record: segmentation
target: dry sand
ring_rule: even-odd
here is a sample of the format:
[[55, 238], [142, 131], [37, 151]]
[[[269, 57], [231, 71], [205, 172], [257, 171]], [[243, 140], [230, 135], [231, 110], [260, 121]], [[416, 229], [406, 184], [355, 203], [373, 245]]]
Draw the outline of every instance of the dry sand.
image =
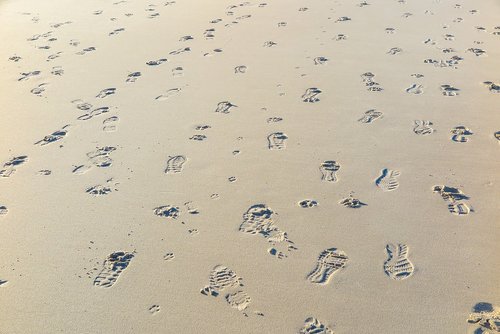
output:
[[500, 125], [500, 7], [498, 1], [434, 0], [301, 1], [293, 0], [235, 3], [224, 0], [131, 1], [9, 0], [0, 2], [0, 114], [0, 334], [55, 333], [495, 333], [500, 331], [499, 207]]

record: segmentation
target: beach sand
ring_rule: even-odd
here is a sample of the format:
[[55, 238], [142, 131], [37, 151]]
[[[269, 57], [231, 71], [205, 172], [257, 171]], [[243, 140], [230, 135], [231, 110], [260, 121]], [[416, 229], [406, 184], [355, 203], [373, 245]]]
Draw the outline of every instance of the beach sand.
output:
[[55, 333], [495, 333], [500, 332], [499, 244], [500, 151], [500, 7], [497, 1], [394, 0], [340, 1], [296, 0], [236, 3], [224, 0], [129, 1], [9, 0], [0, 2], [0, 69], [0, 334]]

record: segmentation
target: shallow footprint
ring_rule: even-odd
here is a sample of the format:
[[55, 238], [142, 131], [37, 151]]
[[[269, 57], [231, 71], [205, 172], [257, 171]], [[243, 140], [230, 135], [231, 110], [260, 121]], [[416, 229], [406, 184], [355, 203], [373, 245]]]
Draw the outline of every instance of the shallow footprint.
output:
[[117, 129], [117, 125], [116, 125], [119, 121], [119, 117], [117, 116], [113, 116], [108, 118], [103, 121], [103, 131], [106, 132], [115, 132]]
[[323, 92], [319, 89], [314, 87], [312, 88], [310, 88], [306, 89], [305, 93], [301, 97], [303, 102], [315, 103], [321, 100], [316, 96]]
[[268, 142], [268, 148], [271, 150], [282, 150], [286, 148], [286, 141], [288, 137], [285, 133], [281, 132], [276, 132], [271, 134], [267, 136]]
[[182, 172], [183, 166], [187, 160], [186, 156], [180, 155], [176, 155], [178, 156], [170, 156], [167, 162], [167, 166], [165, 170], [166, 175], [167, 174], [174, 174]]
[[388, 258], [384, 265], [384, 270], [387, 275], [392, 279], [397, 280], [401, 280], [405, 279], [409, 277], [413, 274], [414, 270], [414, 265], [408, 260], [408, 254], [409, 248], [403, 244], [399, 244], [396, 246], [392, 244], [387, 244], [386, 249], [388, 254]]
[[364, 123], [370, 123], [383, 117], [383, 113], [375, 110], [376, 109], [372, 109], [365, 112], [362, 118], [358, 119], [359, 122]]
[[51, 134], [46, 136], [41, 140], [35, 143], [34, 145], [44, 146], [45, 145], [58, 141], [62, 139], [66, 136], [68, 132], [67, 127], [68, 129], [69, 125], [66, 125], [59, 130], [55, 131]]
[[166, 92], [156, 97], [155, 100], [159, 101], [163, 101], [168, 99], [176, 95], [181, 92], [182, 89], [180, 88], [173, 88], [166, 91]]
[[328, 284], [333, 274], [340, 269], [345, 267], [348, 261], [348, 258], [344, 252], [339, 250], [336, 248], [331, 248], [325, 250], [321, 252], [317, 260], [316, 266], [313, 270], [306, 278], [312, 283], [324, 285]]
[[406, 92], [412, 94], [418, 95], [423, 93], [423, 86], [419, 84], [412, 84], [408, 89], [407, 87]]
[[319, 168], [321, 172], [322, 175], [321, 180], [329, 182], [337, 182], [338, 180], [336, 173], [340, 168], [340, 163], [339, 165], [336, 161], [330, 160], [329, 160], [322, 162]]

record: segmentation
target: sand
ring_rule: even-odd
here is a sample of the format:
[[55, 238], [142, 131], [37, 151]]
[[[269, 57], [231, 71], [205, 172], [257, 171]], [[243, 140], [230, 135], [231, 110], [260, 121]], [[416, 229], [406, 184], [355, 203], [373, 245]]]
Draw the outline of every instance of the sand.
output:
[[280, 0], [238, 3], [221, 0], [133, 1], [9, 0], [0, 2], [0, 65], [3, 73], [0, 79], [0, 334], [53, 333], [496, 333], [500, 331], [499, 237], [500, 89], [500, 8], [497, 1], [381, 0], [356, 1]]

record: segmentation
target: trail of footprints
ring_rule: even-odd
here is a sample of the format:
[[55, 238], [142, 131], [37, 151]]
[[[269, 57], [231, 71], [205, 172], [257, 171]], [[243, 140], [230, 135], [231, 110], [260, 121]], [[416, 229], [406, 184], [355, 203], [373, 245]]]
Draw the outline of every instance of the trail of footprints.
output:
[[[275, 221], [277, 214], [264, 204], [255, 204], [244, 213], [239, 229], [242, 233], [261, 237], [269, 243], [268, 254], [279, 259], [287, 258], [290, 253], [297, 249], [286, 232], [278, 228]], [[253, 300], [243, 289], [242, 279], [233, 270], [218, 264], [210, 272], [208, 285], [200, 291], [204, 295], [216, 297], [223, 293], [224, 299], [229, 306], [246, 314]], [[312, 270], [305, 278], [314, 285], [327, 285], [335, 274], [345, 269], [349, 260], [346, 254], [336, 248], [329, 248], [320, 253]], [[408, 258], [409, 248], [404, 244], [386, 244], [387, 259], [383, 265], [383, 270], [389, 278], [397, 281], [407, 279], [414, 274], [415, 268]], [[117, 251], [105, 258], [101, 270], [94, 280], [94, 286], [109, 288], [115, 285], [135, 256], [135, 252]], [[447, 203], [449, 212], [459, 216], [468, 215], [472, 210], [467, 202], [468, 198], [460, 189], [438, 184], [432, 189]], [[88, 162], [74, 166], [73, 174], [80, 175], [94, 168], [106, 168], [112, 165], [111, 154], [117, 147], [104, 146], [87, 153]], [[468, 323], [477, 325], [483, 332], [490, 331], [500, 332], [500, 312], [492, 307], [487, 309], [481, 308], [471, 314]], [[384, 168], [374, 184], [385, 193], [399, 188], [400, 171]], [[77, 117], [77, 121], [87, 121], [110, 112], [113, 107], [103, 106], [93, 109], [92, 105], [81, 100], [72, 101], [83, 114]], [[319, 165], [322, 181], [332, 183], [338, 182], [338, 175], [341, 165], [333, 160], [326, 160]], [[306, 318], [299, 333], [333, 333], [333, 331], [314, 317]], [[168, 156], [164, 174], [181, 174], [188, 159], [183, 155]], [[28, 161], [28, 156], [15, 156], [4, 163], [0, 172], [0, 177], [7, 178], [13, 175], [19, 166]], [[176, 220], [181, 214], [180, 208], [173, 205], [164, 205], [153, 208], [153, 214], [164, 220]], [[457, 68], [465, 58], [456, 55], [443, 59], [425, 59], [424, 63], [440, 68]], [[38, 147], [62, 141], [68, 134], [70, 125], [66, 125], [35, 142]], [[285, 150], [288, 138], [284, 132], [273, 132], [267, 136], [268, 150]], [[473, 131], [464, 126], [458, 126], [450, 130], [452, 142], [467, 143]], [[433, 122], [426, 120], [414, 120], [413, 132], [417, 135], [426, 136], [434, 133]], [[44, 42], [36, 47], [43, 50], [52, 48], [50, 43], [57, 40], [50, 31], [27, 38], [31, 42]], [[371, 92], [383, 92], [383, 88], [375, 79], [375, 74], [367, 72], [360, 75], [367, 90]], [[87, 188], [86, 192], [94, 196], [103, 196], [113, 191], [113, 179], [108, 179], [104, 185], [97, 185]], [[313, 87], [305, 90], [301, 97], [302, 102], [312, 104], [319, 102], [323, 90]], [[378, 110], [372, 109], [363, 113], [357, 122], [368, 124], [383, 118], [384, 114]], [[120, 119], [117, 115], [105, 118], [102, 122], [102, 132], [115, 132]], [[351, 195], [339, 201], [342, 206], [349, 208], [359, 208], [366, 204]], [[439, 88], [444, 97], [460, 96], [461, 90], [449, 84], [442, 84]], [[221, 101], [215, 108], [216, 113], [229, 114], [238, 106], [228, 101]], [[169, 100], [180, 93], [182, 88], [170, 88], [154, 98], [158, 101]], [[19, 82], [33, 81], [43, 73], [38, 70], [20, 72]], [[95, 96], [96, 100], [107, 99], [118, 93], [117, 88], [111, 87], [100, 90]], [[48, 82], [44, 82], [31, 89], [31, 93], [40, 97], [50, 93]], [[414, 82], [404, 90], [409, 94], [420, 95], [424, 93], [424, 85]], [[142, 72], [136, 71], [126, 74], [125, 83], [132, 84], [144, 76]], [[500, 84], [485, 80], [484, 84], [490, 93], [500, 93]], [[173, 58], [192, 51], [190, 47], [180, 47], [168, 53]], [[480, 58], [488, 54], [483, 48], [473, 47], [465, 51]], [[168, 58], [158, 58], [144, 63], [149, 67], [156, 67], [168, 62]], [[307, 199], [297, 203], [301, 208], [311, 208], [318, 205], [318, 201]], [[216, 28], [208, 28], [202, 33], [205, 40], [215, 40]], [[157, 18], [160, 14], [153, 4], [146, 8], [148, 18]], [[238, 8], [250, 6], [250, 2], [228, 7], [226, 15], [231, 17]], [[74, 54], [82, 56], [98, 51], [94, 46], [87, 46]], [[313, 58], [314, 65], [325, 65], [331, 60], [323, 56]], [[386, 51], [388, 55], [400, 57], [403, 50], [397, 46]], [[183, 76], [184, 67], [178, 66], [171, 70], [173, 78]], [[55, 76], [64, 76], [64, 68], [55, 65], [50, 73]], [[268, 40], [261, 45], [267, 48], [280, 48], [279, 42]], [[239, 65], [234, 68], [234, 74], [245, 74], [249, 68], [245, 65]], [[251, 17], [251, 15], [238, 16], [232, 23], [226, 23], [225, 28]], [[196, 214], [200, 211], [187, 201], [185, 206], [189, 214]], [[353, 19], [342, 15], [334, 23], [347, 24]], [[208, 138], [203, 134], [195, 134], [190, 139], [196, 141], [203, 141]], [[331, 39], [338, 41], [347, 41], [347, 34], [338, 34]], [[160, 305], [154, 304], [148, 309], [151, 314], [160, 312]], [[47, 56], [47, 62], [61, 57], [61, 51]], [[121, 27], [110, 32], [109, 37], [124, 32], [125, 28]], [[174, 260], [174, 253], [168, 252], [162, 257], [166, 261]], [[178, 42], [187, 42], [194, 39], [190, 34], [180, 38]], [[453, 41], [456, 37], [450, 33], [441, 37], [447, 41]], [[439, 43], [429, 38], [423, 42], [430, 47]], [[15, 55], [8, 60], [22, 63], [23, 57]], [[6, 215], [9, 211], [6, 206], [0, 206], [0, 216]], [[457, 51], [452, 48], [440, 48], [446, 55]], [[68, 21], [51, 25], [55, 29], [72, 22]], [[390, 35], [396, 33], [396, 28], [386, 28], [385, 32]], [[286, 30], [287, 22], [278, 22], [278, 28]], [[78, 40], [71, 40], [70, 45], [77, 48], [80, 44]], [[500, 27], [495, 27], [493, 35], [500, 35]], [[500, 131], [494, 133], [494, 138], [500, 141]], [[410, 18], [413, 13], [404, 13], [402, 18]], [[365, 1], [357, 5], [363, 7], [371, 5]], [[214, 19], [209, 23], [216, 24], [224, 20]], [[308, 8], [302, 7], [298, 11], [307, 13]], [[0, 280], [0, 287], [5, 285], [8, 281]], [[101, 15], [103, 11], [97, 10], [93, 15]], [[164, 4], [166, 6], [174, 4], [173, 0]], [[214, 53], [220, 53], [223, 49], [214, 49]], [[38, 22], [38, 17], [33, 17], [33, 22]], [[257, 7], [266, 7], [264, 2]], [[479, 31], [486, 29], [478, 26]], [[472, 9], [471, 14], [477, 13]], [[114, 4], [125, 3], [120, 1]]]

